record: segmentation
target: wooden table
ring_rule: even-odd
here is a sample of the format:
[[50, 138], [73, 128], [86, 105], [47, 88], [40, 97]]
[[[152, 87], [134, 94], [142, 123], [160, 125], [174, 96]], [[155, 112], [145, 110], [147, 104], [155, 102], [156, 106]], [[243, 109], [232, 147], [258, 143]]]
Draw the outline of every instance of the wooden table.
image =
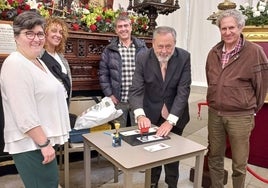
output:
[[[112, 137], [101, 132], [94, 133], [83, 134], [84, 140], [84, 159], [85, 181], [85, 188], [91, 188], [91, 148], [95, 150], [112, 163], [117, 167], [123, 171], [124, 175], [124, 188], [132, 188], [132, 177], [133, 173], [142, 170], [146, 170], [145, 177], [145, 188], [150, 186], [150, 182], [151, 168], [161, 165], [181, 160], [186, 158], [195, 157], [196, 159], [195, 165], [194, 188], [201, 188], [203, 168], [204, 154], [206, 147], [176, 134], [170, 132], [171, 139], [136, 146], [132, 146], [122, 140], [122, 146], [118, 147], [112, 147]], [[172, 147], [166, 149], [154, 152], [145, 151], [144, 147], [162, 142]], [[125, 128], [119, 130], [123, 131], [131, 129], [137, 129], [137, 127]]]

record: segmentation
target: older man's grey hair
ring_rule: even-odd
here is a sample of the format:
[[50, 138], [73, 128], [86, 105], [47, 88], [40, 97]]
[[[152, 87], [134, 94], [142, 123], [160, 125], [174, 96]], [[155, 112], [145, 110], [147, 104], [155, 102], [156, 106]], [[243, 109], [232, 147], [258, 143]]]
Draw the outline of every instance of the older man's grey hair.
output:
[[119, 16], [115, 18], [114, 24], [115, 28], [120, 20], [121, 21], [129, 22], [130, 26], [131, 24], [131, 20], [129, 16], [127, 15], [119, 15]]
[[236, 21], [237, 24], [239, 28], [241, 28], [245, 26], [245, 16], [239, 11], [235, 9], [226, 9], [228, 10], [224, 10], [218, 17], [216, 21], [216, 25], [220, 28], [222, 26], [220, 26], [222, 19], [226, 18], [227, 17], [233, 17]]
[[153, 33], [153, 39], [155, 39], [156, 35], [161, 34], [159, 35], [164, 34], [171, 33], [174, 39], [175, 44], [176, 42], [176, 37], [177, 35], [175, 29], [171, 27], [165, 26], [160, 26], [156, 28]]

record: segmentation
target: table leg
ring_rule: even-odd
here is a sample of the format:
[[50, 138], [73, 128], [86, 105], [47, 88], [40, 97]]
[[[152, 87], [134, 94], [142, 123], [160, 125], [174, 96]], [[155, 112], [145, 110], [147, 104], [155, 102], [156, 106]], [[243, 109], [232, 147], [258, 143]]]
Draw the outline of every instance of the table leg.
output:
[[200, 154], [196, 156], [195, 167], [194, 182], [194, 188], [199, 188], [203, 186], [201, 186], [202, 184], [202, 175], [203, 171], [204, 155], [204, 151], [203, 151], [201, 152], [200, 153]]
[[132, 179], [133, 173], [129, 172], [124, 172], [124, 186], [122, 187], [127, 188], [132, 188], [133, 186], [133, 180]]
[[64, 186], [65, 188], [69, 188], [69, 150], [68, 152], [69, 148], [69, 142], [65, 142], [64, 145]]
[[118, 183], [118, 179], [119, 173], [118, 166], [117, 168], [114, 164], [113, 169], [114, 167], [114, 183]]
[[91, 172], [91, 151], [90, 146], [86, 143], [88, 142], [84, 141], [84, 166], [85, 182], [85, 188], [91, 188], [91, 174], [90, 176]]
[[145, 174], [145, 188], [147, 188], [151, 187], [151, 169], [146, 169]]

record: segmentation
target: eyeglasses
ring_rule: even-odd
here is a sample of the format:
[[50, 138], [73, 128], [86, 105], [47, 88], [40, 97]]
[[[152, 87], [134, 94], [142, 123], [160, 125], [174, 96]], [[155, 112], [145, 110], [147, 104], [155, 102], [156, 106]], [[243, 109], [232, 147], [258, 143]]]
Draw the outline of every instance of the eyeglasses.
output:
[[41, 32], [35, 33], [32, 31], [27, 31], [22, 34], [25, 34], [28, 39], [33, 40], [35, 37], [36, 35], [38, 38], [38, 39], [42, 40], [46, 37], [45, 36], [44, 32]]

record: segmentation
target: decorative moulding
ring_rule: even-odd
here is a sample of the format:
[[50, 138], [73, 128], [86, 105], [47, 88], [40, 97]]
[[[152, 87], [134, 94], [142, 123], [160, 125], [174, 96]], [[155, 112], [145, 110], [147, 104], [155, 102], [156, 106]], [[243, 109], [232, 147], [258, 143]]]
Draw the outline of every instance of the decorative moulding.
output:
[[245, 26], [243, 30], [243, 33], [246, 39], [250, 41], [259, 42], [268, 42], [268, 26], [257, 26], [259, 27], [253, 26]]

